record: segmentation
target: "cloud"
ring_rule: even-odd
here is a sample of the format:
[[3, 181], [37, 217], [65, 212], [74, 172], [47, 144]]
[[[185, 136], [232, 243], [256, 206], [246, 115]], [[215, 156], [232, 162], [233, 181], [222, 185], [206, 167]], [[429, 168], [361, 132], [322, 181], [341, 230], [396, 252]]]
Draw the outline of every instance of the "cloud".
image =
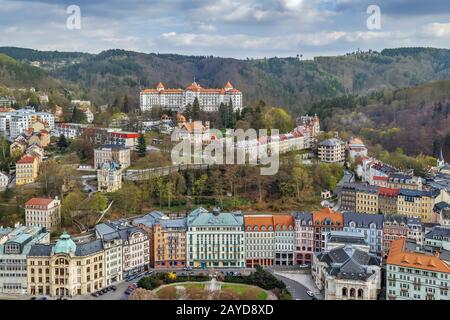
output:
[[[360, 48], [380, 50], [386, 47], [407, 46], [435, 46], [444, 47], [450, 45], [450, 0], [423, 1], [419, 0], [217, 0], [165, 0], [113, 0], [105, 1], [77, 0], [76, 4], [80, 6], [82, 15], [81, 30], [69, 30], [65, 27], [67, 16], [66, 9], [74, 0], [26, 0], [0, 0], [3, 15], [0, 21], [0, 45], [9, 46], [31, 47], [37, 49], [68, 50], [95, 52], [112, 48], [120, 48], [148, 52], [172, 52], [182, 54], [211, 54], [237, 57], [281, 55], [292, 55], [300, 51], [309, 58], [314, 54], [332, 54], [343, 53]], [[382, 29], [378, 31], [369, 31], [366, 26], [367, 15], [366, 10], [371, 3], [381, 6], [382, 20]]]
[[448, 37], [450, 36], [450, 23], [433, 23], [426, 25], [423, 29], [423, 31], [424, 35], [437, 38]]

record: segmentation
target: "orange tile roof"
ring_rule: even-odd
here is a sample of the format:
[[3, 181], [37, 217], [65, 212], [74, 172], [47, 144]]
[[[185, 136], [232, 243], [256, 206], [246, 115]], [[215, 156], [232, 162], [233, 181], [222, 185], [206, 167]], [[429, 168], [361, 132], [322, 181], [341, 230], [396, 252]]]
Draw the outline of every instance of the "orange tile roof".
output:
[[244, 220], [245, 228], [247, 229], [248, 225], [249, 226], [253, 228], [254, 226], [258, 226], [259, 229], [263, 226], [267, 227], [272, 226], [273, 228], [273, 219], [272, 215], [244, 215]]
[[395, 265], [400, 266], [411, 268], [421, 269], [430, 271], [439, 272], [450, 273], [450, 266], [440, 259], [438, 255], [429, 255], [424, 253], [410, 252], [406, 251], [405, 248], [406, 238], [402, 238], [397, 240], [392, 241], [391, 246], [387, 260], [387, 264]]
[[320, 224], [327, 218], [331, 219], [334, 222], [339, 222], [341, 226], [342, 224], [343, 226], [343, 217], [342, 213], [334, 211], [330, 208], [323, 208], [322, 210], [315, 212], [313, 212], [313, 221], [315, 225], [318, 220]]
[[35, 158], [31, 156], [25, 156], [23, 157], [15, 163], [18, 164], [29, 164], [34, 162], [35, 160]]
[[274, 215], [273, 218], [273, 223], [275, 227], [278, 225], [282, 226], [284, 225], [288, 227], [289, 225], [294, 226], [295, 224], [295, 222], [293, 216], [289, 215]]
[[33, 198], [29, 200], [24, 204], [27, 206], [47, 206], [54, 200], [50, 198]]
[[400, 189], [391, 188], [381, 187], [379, 189], [379, 195], [385, 196], [389, 196], [394, 197], [398, 195], [400, 191]]

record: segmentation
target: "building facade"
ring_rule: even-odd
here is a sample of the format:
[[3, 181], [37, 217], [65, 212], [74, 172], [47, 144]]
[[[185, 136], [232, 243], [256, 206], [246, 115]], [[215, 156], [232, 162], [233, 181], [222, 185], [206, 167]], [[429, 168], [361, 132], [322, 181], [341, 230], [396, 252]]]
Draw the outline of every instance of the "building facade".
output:
[[106, 162], [108, 163], [103, 163], [97, 171], [97, 175], [98, 191], [105, 193], [114, 192], [121, 189], [122, 185], [122, 170], [119, 164], [112, 162]]
[[311, 264], [312, 262], [314, 251], [314, 234], [313, 217], [312, 213], [299, 212], [295, 214], [295, 240], [294, 256], [295, 264], [301, 265], [304, 264]]
[[449, 263], [441, 258], [443, 254], [422, 251], [414, 241], [403, 238], [393, 241], [387, 260], [387, 286], [386, 284], [387, 298], [390, 300], [450, 300], [450, 295], [449, 291], [450, 285], [450, 268]]
[[349, 232], [356, 232], [364, 236], [365, 240], [369, 246], [370, 250], [370, 253], [382, 256], [383, 252], [383, 228], [384, 216], [382, 215], [366, 214], [362, 213], [344, 212], [343, 215], [344, 222], [344, 226], [343, 230]]
[[131, 149], [127, 148], [117, 145], [105, 145], [101, 147], [94, 149], [94, 168], [99, 169], [105, 163], [114, 162], [119, 164], [123, 170], [131, 165], [130, 156], [131, 158]]
[[381, 289], [381, 263], [379, 257], [358, 249], [349, 244], [341, 247], [328, 250], [315, 254], [312, 267], [312, 275], [316, 285], [319, 289], [324, 291], [325, 300], [377, 300], [379, 292]]
[[289, 215], [273, 215], [274, 237], [274, 266], [289, 266], [294, 265], [294, 257], [295, 235], [295, 221], [293, 216]]
[[188, 104], [192, 105], [195, 99], [198, 99], [199, 104], [203, 111], [210, 112], [217, 112], [221, 103], [228, 104], [231, 102], [234, 110], [239, 110], [243, 108], [242, 99], [242, 93], [233, 87], [229, 81], [224, 88], [218, 89], [205, 89], [195, 82], [184, 89], [171, 89], [165, 88], [163, 84], [159, 83], [155, 89], [147, 89], [140, 92], [140, 107], [142, 111], [150, 111], [153, 107], [158, 106], [167, 110], [177, 111], [182, 111]]
[[330, 208], [325, 208], [321, 210], [313, 213], [314, 238], [314, 252], [322, 252], [325, 248], [326, 242], [326, 238], [327, 234], [331, 231], [336, 231], [343, 230], [344, 222], [342, 213], [334, 211]]
[[321, 162], [330, 163], [340, 163], [345, 161], [345, 143], [341, 140], [336, 138], [332, 138], [321, 142], [318, 145], [318, 157]]
[[38, 176], [39, 168], [39, 162], [38, 158], [32, 156], [26, 155], [16, 162], [16, 184], [17, 186], [33, 183], [35, 182]]
[[100, 240], [76, 244], [65, 231], [60, 237], [56, 244], [35, 244], [31, 248], [27, 258], [27, 265], [28, 275], [27, 286], [28, 294], [33, 295], [47, 295], [53, 297], [72, 297], [78, 295], [88, 294], [104, 288], [106, 284], [105, 276], [104, 251]]
[[40, 227], [29, 227], [17, 225], [15, 227], [8, 231], [0, 241], [0, 293], [7, 294], [27, 294], [27, 256], [30, 250], [31, 246], [37, 243], [48, 244], [50, 240], [50, 234]]
[[60, 225], [61, 221], [61, 203], [57, 196], [55, 199], [39, 198], [33, 198], [29, 200], [25, 203], [25, 221], [27, 226], [42, 227], [49, 231], [58, 229]]
[[212, 213], [203, 208], [198, 208], [189, 214], [187, 220], [187, 263], [189, 267], [200, 268], [214, 267], [219, 268], [245, 268], [245, 246], [244, 219], [242, 213], [238, 212], [233, 213], [225, 212], [215, 209]]
[[274, 265], [275, 239], [273, 215], [244, 215], [245, 235], [245, 243], [246, 267], [250, 268], [254, 268], [257, 266], [262, 266], [262, 267]]

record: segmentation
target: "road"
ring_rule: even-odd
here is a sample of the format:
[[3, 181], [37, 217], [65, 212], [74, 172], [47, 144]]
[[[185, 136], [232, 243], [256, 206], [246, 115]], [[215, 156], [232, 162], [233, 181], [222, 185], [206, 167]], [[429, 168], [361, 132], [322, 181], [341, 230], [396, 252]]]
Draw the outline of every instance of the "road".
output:
[[275, 277], [285, 283], [288, 290], [292, 295], [295, 301], [296, 300], [312, 300], [312, 296], [311, 298], [306, 292], [310, 290], [298, 282], [294, 280], [285, 277], [277, 274], [274, 274]]

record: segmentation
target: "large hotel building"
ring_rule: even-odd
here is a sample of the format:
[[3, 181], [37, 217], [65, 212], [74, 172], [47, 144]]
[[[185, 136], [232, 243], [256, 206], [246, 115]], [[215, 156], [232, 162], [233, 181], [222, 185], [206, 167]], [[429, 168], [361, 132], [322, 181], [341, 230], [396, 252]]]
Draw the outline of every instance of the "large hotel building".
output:
[[142, 111], [149, 111], [155, 106], [160, 106], [164, 109], [169, 109], [175, 111], [180, 111], [186, 106], [193, 103], [196, 97], [203, 111], [210, 112], [218, 111], [220, 104], [223, 103], [228, 104], [231, 100], [234, 110], [242, 109], [242, 92], [236, 89], [228, 82], [223, 88], [211, 89], [204, 88], [195, 82], [184, 89], [179, 88], [175, 89], [165, 88], [163, 84], [160, 82], [155, 89], [146, 89], [140, 92], [140, 107]]

